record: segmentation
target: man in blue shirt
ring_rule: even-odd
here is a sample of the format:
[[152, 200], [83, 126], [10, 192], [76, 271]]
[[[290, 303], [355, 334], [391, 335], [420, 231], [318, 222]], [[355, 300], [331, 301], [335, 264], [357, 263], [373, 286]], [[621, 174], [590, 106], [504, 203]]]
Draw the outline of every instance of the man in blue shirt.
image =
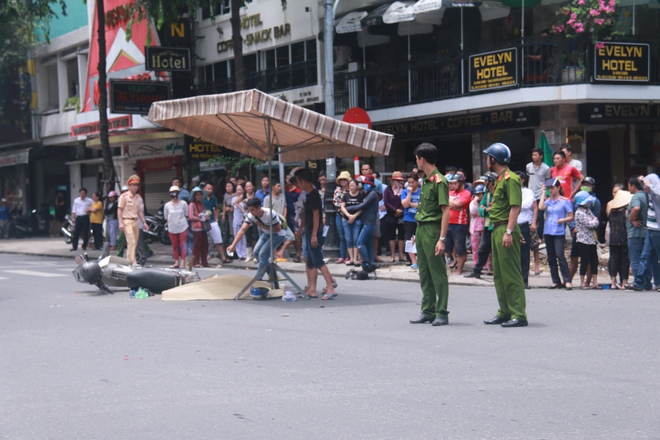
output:
[[257, 190], [255, 194], [255, 196], [261, 201], [262, 207], [263, 205], [264, 200], [270, 193], [270, 182], [268, 176], [264, 176], [261, 180], [261, 189]]
[[178, 199], [187, 202], [185, 203], [190, 203], [191, 201], [190, 192], [186, 189], [183, 186], [183, 182], [182, 178], [176, 177], [172, 180], [172, 186], [176, 186], [180, 188], [180, 193], [179, 191]]
[[[401, 193], [402, 204], [404, 208], [404, 213], [403, 217], [405, 234], [406, 241], [411, 241], [416, 232], [417, 223], [415, 219], [420, 199], [419, 176], [417, 173], [413, 172], [407, 176], [408, 186]], [[418, 269], [416, 253], [410, 252], [408, 253], [411, 263], [411, 269]]]
[[8, 199], [2, 198], [0, 202], [0, 236], [6, 239], [8, 238], [8, 234], [10, 215], [10, 211], [7, 200]]

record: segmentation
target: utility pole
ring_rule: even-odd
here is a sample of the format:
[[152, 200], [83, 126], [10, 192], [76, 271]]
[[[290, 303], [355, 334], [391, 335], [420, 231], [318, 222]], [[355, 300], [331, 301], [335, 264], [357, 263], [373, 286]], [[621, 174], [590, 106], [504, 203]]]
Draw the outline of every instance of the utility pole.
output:
[[[339, 0], [328, 0], [324, 0], [324, 26], [323, 33], [324, 55], [324, 62], [325, 66], [324, 75], [325, 115], [331, 117], [335, 117], [334, 85], [333, 26], [336, 6]], [[336, 160], [336, 153], [334, 147], [329, 147], [327, 152], [326, 165], [326, 174], [327, 180], [325, 198], [325, 222], [328, 227], [324, 248], [324, 254], [329, 257], [335, 257], [339, 256], [339, 245], [338, 236], [335, 224], [336, 214], [336, 208], [333, 203], [333, 196], [336, 185], [336, 177], [337, 173]]]

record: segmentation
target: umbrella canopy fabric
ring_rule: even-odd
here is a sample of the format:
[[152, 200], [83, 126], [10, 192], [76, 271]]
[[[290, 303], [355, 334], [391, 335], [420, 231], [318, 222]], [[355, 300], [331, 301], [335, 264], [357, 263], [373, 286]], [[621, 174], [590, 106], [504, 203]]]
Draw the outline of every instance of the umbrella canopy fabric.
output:
[[333, 157], [389, 155], [393, 136], [339, 121], [253, 89], [231, 93], [215, 95], [204, 95], [190, 98], [162, 101], [152, 104], [148, 118], [152, 122], [168, 128], [262, 160], [268, 160], [279, 152], [284, 163], [328, 158], [329, 148], [334, 149]]
[[350, 33], [354, 32], [358, 32], [362, 31], [362, 29], [360, 21], [369, 14], [364, 11], [355, 11], [357, 12], [352, 12], [343, 17], [336, 26], [336, 30], [338, 34]]
[[415, 16], [415, 12], [413, 9], [414, 1], [396, 1], [390, 5], [383, 15], [383, 22], [387, 24], [392, 24], [401, 22], [405, 22], [414, 20]]

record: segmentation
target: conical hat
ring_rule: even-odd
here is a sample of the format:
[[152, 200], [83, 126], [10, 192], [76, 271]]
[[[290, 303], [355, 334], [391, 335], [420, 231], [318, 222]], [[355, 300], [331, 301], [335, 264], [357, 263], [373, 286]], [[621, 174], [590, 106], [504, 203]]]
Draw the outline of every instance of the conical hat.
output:
[[619, 190], [616, 194], [611, 203], [611, 209], [617, 209], [629, 205], [632, 198], [632, 194], [628, 191], [623, 190]]

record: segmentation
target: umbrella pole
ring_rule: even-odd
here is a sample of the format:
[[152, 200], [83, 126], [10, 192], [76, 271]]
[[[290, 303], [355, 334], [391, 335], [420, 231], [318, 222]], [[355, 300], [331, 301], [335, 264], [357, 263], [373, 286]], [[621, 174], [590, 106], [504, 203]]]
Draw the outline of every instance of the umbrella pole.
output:
[[461, 95], [465, 95], [465, 71], [464, 73], [465, 68], [464, 63], [465, 65], [464, 58], [464, 29], [463, 10], [462, 6], [460, 10], [461, 12], [461, 23], [460, 27], [461, 29], [461, 41], [460, 45], [461, 53]]

